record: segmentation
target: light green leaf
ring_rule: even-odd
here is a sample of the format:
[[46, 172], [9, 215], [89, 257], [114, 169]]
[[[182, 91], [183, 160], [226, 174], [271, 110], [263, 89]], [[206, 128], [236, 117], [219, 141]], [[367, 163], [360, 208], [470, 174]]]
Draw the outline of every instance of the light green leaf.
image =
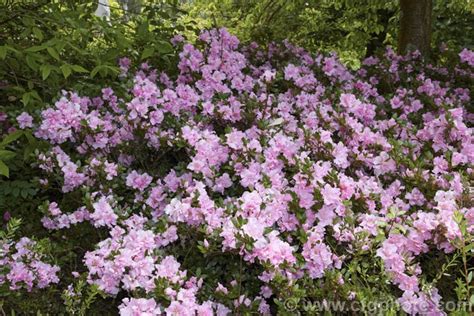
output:
[[24, 134], [27, 139], [29, 143], [33, 145], [37, 143], [37, 141], [35, 137], [34, 137], [30, 131], [25, 131]]
[[32, 30], [33, 33], [38, 40], [42, 41], [44, 37], [42, 31], [37, 27], [33, 27]]
[[65, 78], [68, 78], [70, 75], [72, 71], [71, 67], [67, 64], [65, 64], [60, 67], [60, 68]]
[[26, 49], [25, 48], [25, 52], [38, 52], [43, 50], [47, 48], [47, 47], [43, 45], [38, 45], [40, 46], [33, 46]]
[[47, 47], [47, 50], [50, 55], [54, 58], [59, 61], [60, 59], [59, 55], [56, 50], [52, 47]]
[[0, 159], [5, 160], [7, 160], [13, 158], [16, 154], [15, 152], [7, 150], [0, 150]]
[[20, 52], [16, 49], [10, 46], [4, 46], [8, 49], [6, 50], [9, 50], [17, 54]]
[[8, 177], [9, 177], [9, 169], [8, 167], [4, 162], [0, 160], [0, 175], [2, 175]]
[[160, 41], [160, 44], [158, 46], [158, 51], [162, 54], [167, 54], [173, 52], [173, 47], [169, 42], [165, 41]]
[[42, 65], [40, 68], [42, 75], [42, 79], [45, 80], [48, 78], [51, 72], [52, 68], [50, 65]]
[[36, 62], [35, 58], [31, 55], [27, 55], [26, 58], [26, 62], [27, 64], [31, 69], [36, 71], [38, 68], [38, 64]]
[[7, 48], [4, 44], [3, 46], [0, 46], [0, 59], [2, 59], [2, 60], [6, 58], [7, 52]]
[[91, 78], [94, 78], [97, 73], [102, 69], [103, 69], [104, 65], [99, 65], [97, 66], [92, 70], [90, 74]]
[[16, 140], [21, 137], [24, 133], [22, 130], [18, 130], [8, 134], [3, 140], [1, 144], [0, 142], [0, 146], [3, 146], [8, 144]]
[[30, 91], [30, 93], [31, 97], [41, 102], [42, 102], [42, 100], [37, 91], [35, 90], [34, 90]]
[[27, 92], [23, 94], [22, 97], [22, 102], [26, 107], [27, 103], [28, 105], [31, 99], [31, 94], [28, 92]]
[[74, 72], [85, 73], [89, 72], [89, 71], [82, 67], [83, 66], [77, 65], [71, 65], [71, 67]]
[[142, 60], [147, 58], [153, 55], [154, 51], [154, 48], [150, 47], [146, 48], [145, 48], [142, 53], [141, 58]]

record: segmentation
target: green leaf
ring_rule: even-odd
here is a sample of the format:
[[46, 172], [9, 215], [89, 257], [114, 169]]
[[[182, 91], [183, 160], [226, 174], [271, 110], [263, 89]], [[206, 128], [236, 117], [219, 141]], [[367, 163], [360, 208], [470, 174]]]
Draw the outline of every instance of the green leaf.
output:
[[24, 133], [22, 130], [17, 130], [7, 135], [0, 144], [1, 145], [3, 146], [8, 144], [16, 140], [21, 137]]
[[109, 65], [104, 64], [96, 66], [90, 73], [91, 78], [94, 78], [98, 72], [103, 77], [107, 76], [109, 74], [118, 74], [119, 72], [118, 68], [116, 67], [111, 66]]
[[6, 50], [9, 50], [17, 54], [20, 52], [16, 49], [10, 46], [4, 46], [8, 49]]
[[4, 160], [8, 160], [14, 157], [16, 154], [15, 152], [7, 150], [0, 150], [0, 159]]
[[51, 72], [52, 68], [50, 65], [42, 65], [40, 68], [42, 75], [42, 79], [45, 80], [48, 78]]
[[154, 48], [150, 47], [146, 48], [145, 48], [142, 53], [141, 58], [142, 60], [147, 58], [153, 55], [154, 51]]
[[7, 52], [7, 48], [4, 44], [3, 46], [0, 46], [0, 59], [2, 59], [2, 60], [6, 58]]
[[27, 64], [31, 69], [36, 71], [38, 68], [38, 64], [36, 62], [35, 58], [31, 55], [27, 55], [26, 58], [26, 62]]
[[62, 72], [64, 77], [67, 78], [69, 77], [72, 71], [71, 67], [67, 64], [65, 64], [60, 67], [60, 68]]
[[169, 42], [165, 41], [160, 41], [160, 43], [158, 47], [158, 51], [162, 54], [167, 54], [173, 52], [173, 47]]
[[8, 177], [9, 177], [9, 169], [8, 167], [4, 162], [0, 160], [0, 175], [2, 175]]
[[102, 69], [103, 69], [104, 65], [99, 65], [97, 66], [92, 70], [90, 74], [91, 78], [94, 78], [97, 73]]
[[33, 46], [26, 49], [25, 48], [25, 52], [38, 52], [43, 50], [47, 48], [45, 45], [40, 45], [38, 46]]
[[145, 37], [149, 31], [149, 26], [148, 22], [144, 22], [140, 24], [137, 29], [137, 35], [140, 37]]
[[37, 141], [35, 137], [34, 137], [30, 131], [25, 131], [24, 134], [26, 137], [29, 143], [33, 145], [37, 143]]
[[25, 92], [22, 96], [22, 102], [25, 106], [28, 105], [31, 99], [31, 94], [29, 92]]
[[38, 40], [42, 41], [44, 37], [42, 31], [37, 27], [33, 27], [32, 30], [33, 33]]
[[47, 50], [50, 55], [54, 58], [59, 61], [60, 59], [59, 55], [56, 50], [52, 47], [47, 47]]
[[474, 243], [469, 243], [471, 244], [466, 245], [466, 247], [464, 248], [466, 252], [473, 251], [474, 249]]
[[34, 90], [30, 91], [30, 93], [31, 97], [41, 102], [42, 102], [42, 100], [37, 91], [35, 90]]
[[83, 66], [77, 65], [71, 65], [72, 70], [75, 72], [84, 73], [88, 73], [89, 71], [82, 67]]

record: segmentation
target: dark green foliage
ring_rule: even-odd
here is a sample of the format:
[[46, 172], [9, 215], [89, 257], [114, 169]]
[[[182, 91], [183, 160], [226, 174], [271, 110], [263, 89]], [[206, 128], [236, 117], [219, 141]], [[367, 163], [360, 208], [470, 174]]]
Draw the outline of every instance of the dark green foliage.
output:
[[[396, 46], [399, 26], [399, 0], [316, 0], [312, 1], [302, 0], [289, 1], [278, 0], [198, 0], [190, 2], [186, 7], [190, 10], [190, 15], [201, 27], [226, 26], [242, 40], [250, 41], [255, 40], [261, 43], [288, 39], [293, 43], [313, 51], [335, 51], [346, 63], [355, 68], [359, 67], [361, 58], [372, 55], [387, 45]], [[437, 48], [442, 42], [458, 51], [463, 47], [474, 47], [474, 3], [468, 0], [457, 0], [449, 1], [433, 0], [433, 23], [432, 46]]]
[[[93, 15], [98, 1], [0, 1], [0, 113], [7, 113], [9, 120], [0, 123], [0, 215], [7, 213], [14, 218], [29, 219], [18, 226], [12, 227], [18, 222], [10, 220], [8, 229], [4, 225], [4, 220], [0, 217], [0, 231], [17, 236], [34, 236], [37, 240], [46, 237], [53, 243], [47, 250], [63, 268], [61, 282], [57, 288], [42, 291], [34, 290], [26, 296], [26, 292], [5, 289], [0, 291], [0, 312], [40, 315], [57, 315], [66, 314], [61, 292], [73, 281], [72, 271], [82, 272], [80, 259], [87, 250], [91, 250], [94, 244], [101, 239], [101, 233], [87, 225], [80, 225], [67, 231], [52, 232], [46, 236], [41, 223], [42, 213], [37, 209], [44, 201], [62, 197], [59, 192], [48, 190], [38, 196], [38, 168], [32, 168], [37, 160], [35, 151], [45, 145], [27, 132], [19, 131], [12, 133], [8, 131], [15, 117], [24, 111], [36, 113], [59, 97], [62, 90], [75, 91], [80, 94], [99, 93], [100, 87], [109, 86], [118, 91], [123, 88], [118, 62], [121, 57], [129, 57], [134, 66], [145, 61], [158, 70], [170, 71], [176, 63], [177, 55], [169, 40], [174, 34], [185, 31], [193, 32], [192, 27], [179, 27], [177, 20], [183, 12], [178, 7], [177, 1], [155, 1], [143, 4], [138, 12], [125, 12], [117, 5], [112, 8], [112, 15], [109, 22]], [[107, 300], [97, 300], [98, 293], [85, 293], [84, 301], [78, 303], [92, 307], [103, 315], [116, 314], [115, 303]], [[82, 201], [69, 200], [71, 210]]]

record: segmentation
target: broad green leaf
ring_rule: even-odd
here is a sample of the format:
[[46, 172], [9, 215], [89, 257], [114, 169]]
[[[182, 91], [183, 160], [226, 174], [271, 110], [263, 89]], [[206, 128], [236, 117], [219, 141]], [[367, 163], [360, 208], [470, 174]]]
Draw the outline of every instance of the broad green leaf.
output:
[[4, 46], [8, 49], [6, 50], [9, 50], [15, 53], [19, 53], [20, 52], [16, 49], [10, 46]]
[[109, 74], [113, 73], [115, 74], [119, 73], [119, 71], [117, 67], [115, 67], [108, 65], [105, 64], [97, 66], [90, 72], [91, 78], [94, 78], [97, 73], [100, 73], [101, 76], [104, 77]]
[[42, 102], [42, 100], [37, 91], [35, 90], [34, 90], [30, 91], [30, 93], [31, 97], [41, 102]]
[[474, 249], [474, 243], [469, 243], [471, 244], [466, 245], [466, 247], [464, 248], [466, 252], [473, 251]]
[[71, 67], [67, 64], [65, 64], [60, 67], [60, 68], [62, 72], [64, 77], [67, 78], [69, 77], [72, 71]]
[[46, 49], [48, 48], [44, 45], [40, 45], [38, 46], [33, 46], [26, 49], [25, 48], [25, 52], [37, 52], [41, 51], [45, 49]]
[[50, 55], [54, 58], [59, 61], [60, 59], [59, 55], [56, 50], [52, 47], [47, 47], [47, 50]]
[[99, 65], [97, 66], [92, 70], [90, 74], [91, 78], [94, 78], [97, 73], [102, 69], [103, 69], [104, 65]]
[[4, 44], [3, 46], [0, 46], [0, 59], [2, 59], [2, 60], [6, 58], [7, 52], [7, 48]]
[[22, 96], [22, 102], [25, 106], [28, 105], [31, 99], [31, 94], [29, 92], [25, 92]]
[[173, 52], [173, 46], [168, 42], [164, 41], [160, 41], [160, 44], [158, 46], [158, 51], [162, 54], [167, 54]]
[[13, 158], [16, 154], [15, 152], [7, 150], [0, 150], [0, 159], [5, 160], [7, 160]]
[[36, 62], [35, 58], [31, 55], [27, 55], [25, 59], [27, 64], [31, 69], [36, 71], [38, 68], [38, 64]]
[[9, 134], [4, 138], [0, 144], [0, 146], [3, 146], [8, 144], [16, 140], [21, 137], [24, 133], [22, 130], [18, 130]]
[[0, 161], [0, 175], [2, 175], [8, 177], [9, 177], [9, 169], [7, 165], [1, 160]]
[[142, 53], [141, 58], [142, 60], [147, 58], [153, 55], [154, 53], [154, 48], [148, 47], [149, 48], [145, 48]]
[[72, 70], [75, 72], [84, 73], [88, 73], [89, 71], [82, 67], [83, 66], [77, 65], [71, 65]]
[[33, 27], [32, 30], [33, 33], [38, 40], [42, 41], [44, 37], [42, 31], [37, 27]]
[[28, 138], [28, 143], [30, 143], [32, 145], [36, 144], [37, 142], [36, 138], [31, 133], [30, 131], [25, 131], [24, 133], [26, 137], [27, 140]]
[[42, 79], [45, 80], [48, 78], [51, 72], [52, 68], [50, 65], [42, 65], [40, 68], [42, 75]]

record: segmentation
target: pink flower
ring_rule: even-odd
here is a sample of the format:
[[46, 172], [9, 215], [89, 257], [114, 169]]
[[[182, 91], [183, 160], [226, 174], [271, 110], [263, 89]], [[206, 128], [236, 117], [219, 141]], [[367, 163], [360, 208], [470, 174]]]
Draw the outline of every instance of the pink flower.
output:
[[261, 207], [262, 200], [260, 196], [257, 192], [253, 191], [254, 192], [244, 192], [244, 193], [241, 198], [242, 200], [242, 209], [243, 211], [248, 213], [249, 214], [257, 214], [260, 209], [260, 205]]
[[323, 197], [325, 205], [337, 205], [341, 203], [341, 192], [339, 188], [337, 188], [333, 187], [328, 184], [327, 183], [321, 191], [321, 194]]
[[320, 239], [321, 235], [318, 231], [312, 231], [309, 236], [308, 241], [304, 245], [302, 254], [306, 262], [306, 268], [308, 271], [310, 277], [315, 278], [321, 278], [324, 274], [326, 270], [333, 268], [335, 259], [328, 246], [323, 243]]
[[257, 219], [253, 217], [250, 217], [245, 225], [242, 226], [242, 231], [243, 229], [244, 233], [251, 237], [255, 240], [257, 240], [263, 237], [263, 234], [265, 226]]
[[222, 194], [224, 191], [226, 189], [232, 186], [233, 183], [228, 173], [224, 173], [221, 177], [217, 178], [215, 183], [214, 190]]
[[11, 215], [9, 211], [5, 211], [3, 215], [3, 219], [6, 223], [7, 222], [11, 219]]
[[29, 128], [33, 127], [33, 117], [27, 113], [26, 112], [22, 112], [17, 118], [17, 120], [21, 129]]
[[227, 139], [227, 144], [228, 144], [230, 148], [237, 150], [242, 149], [243, 147], [243, 139], [245, 136], [245, 134], [239, 131], [234, 131], [226, 135]]
[[120, 316], [150, 316], [161, 315], [162, 313], [159, 307], [154, 299], [137, 298], [124, 298], [121, 305], [119, 306], [119, 310]]
[[110, 227], [116, 224], [118, 217], [108, 202], [107, 197], [103, 196], [99, 200], [98, 202], [93, 203], [94, 212], [90, 216], [90, 217], [94, 223], [94, 226], [98, 227], [103, 226], [108, 226]]
[[184, 37], [183, 36], [178, 34], [179, 35], [175, 35], [172, 39], [171, 41], [173, 45], [177, 45], [179, 43], [184, 41]]
[[156, 268], [157, 273], [156, 275], [163, 278], [167, 279], [174, 283], [176, 283], [181, 277], [180, 270], [179, 272], [180, 264], [173, 256], [166, 256], [160, 263]]
[[467, 63], [469, 66], [474, 67], [474, 51], [472, 51], [466, 48], [464, 48], [459, 54], [459, 55], [461, 62]]
[[116, 176], [118, 175], [117, 170], [118, 166], [114, 163], [110, 163], [106, 161], [104, 164], [104, 170], [106, 173], [106, 178], [107, 180], [111, 180]]
[[127, 176], [126, 181], [126, 185], [132, 188], [137, 190], [142, 191], [151, 183], [152, 179], [153, 178], [146, 173], [140, 174], [136, 171], [134, 170]]

